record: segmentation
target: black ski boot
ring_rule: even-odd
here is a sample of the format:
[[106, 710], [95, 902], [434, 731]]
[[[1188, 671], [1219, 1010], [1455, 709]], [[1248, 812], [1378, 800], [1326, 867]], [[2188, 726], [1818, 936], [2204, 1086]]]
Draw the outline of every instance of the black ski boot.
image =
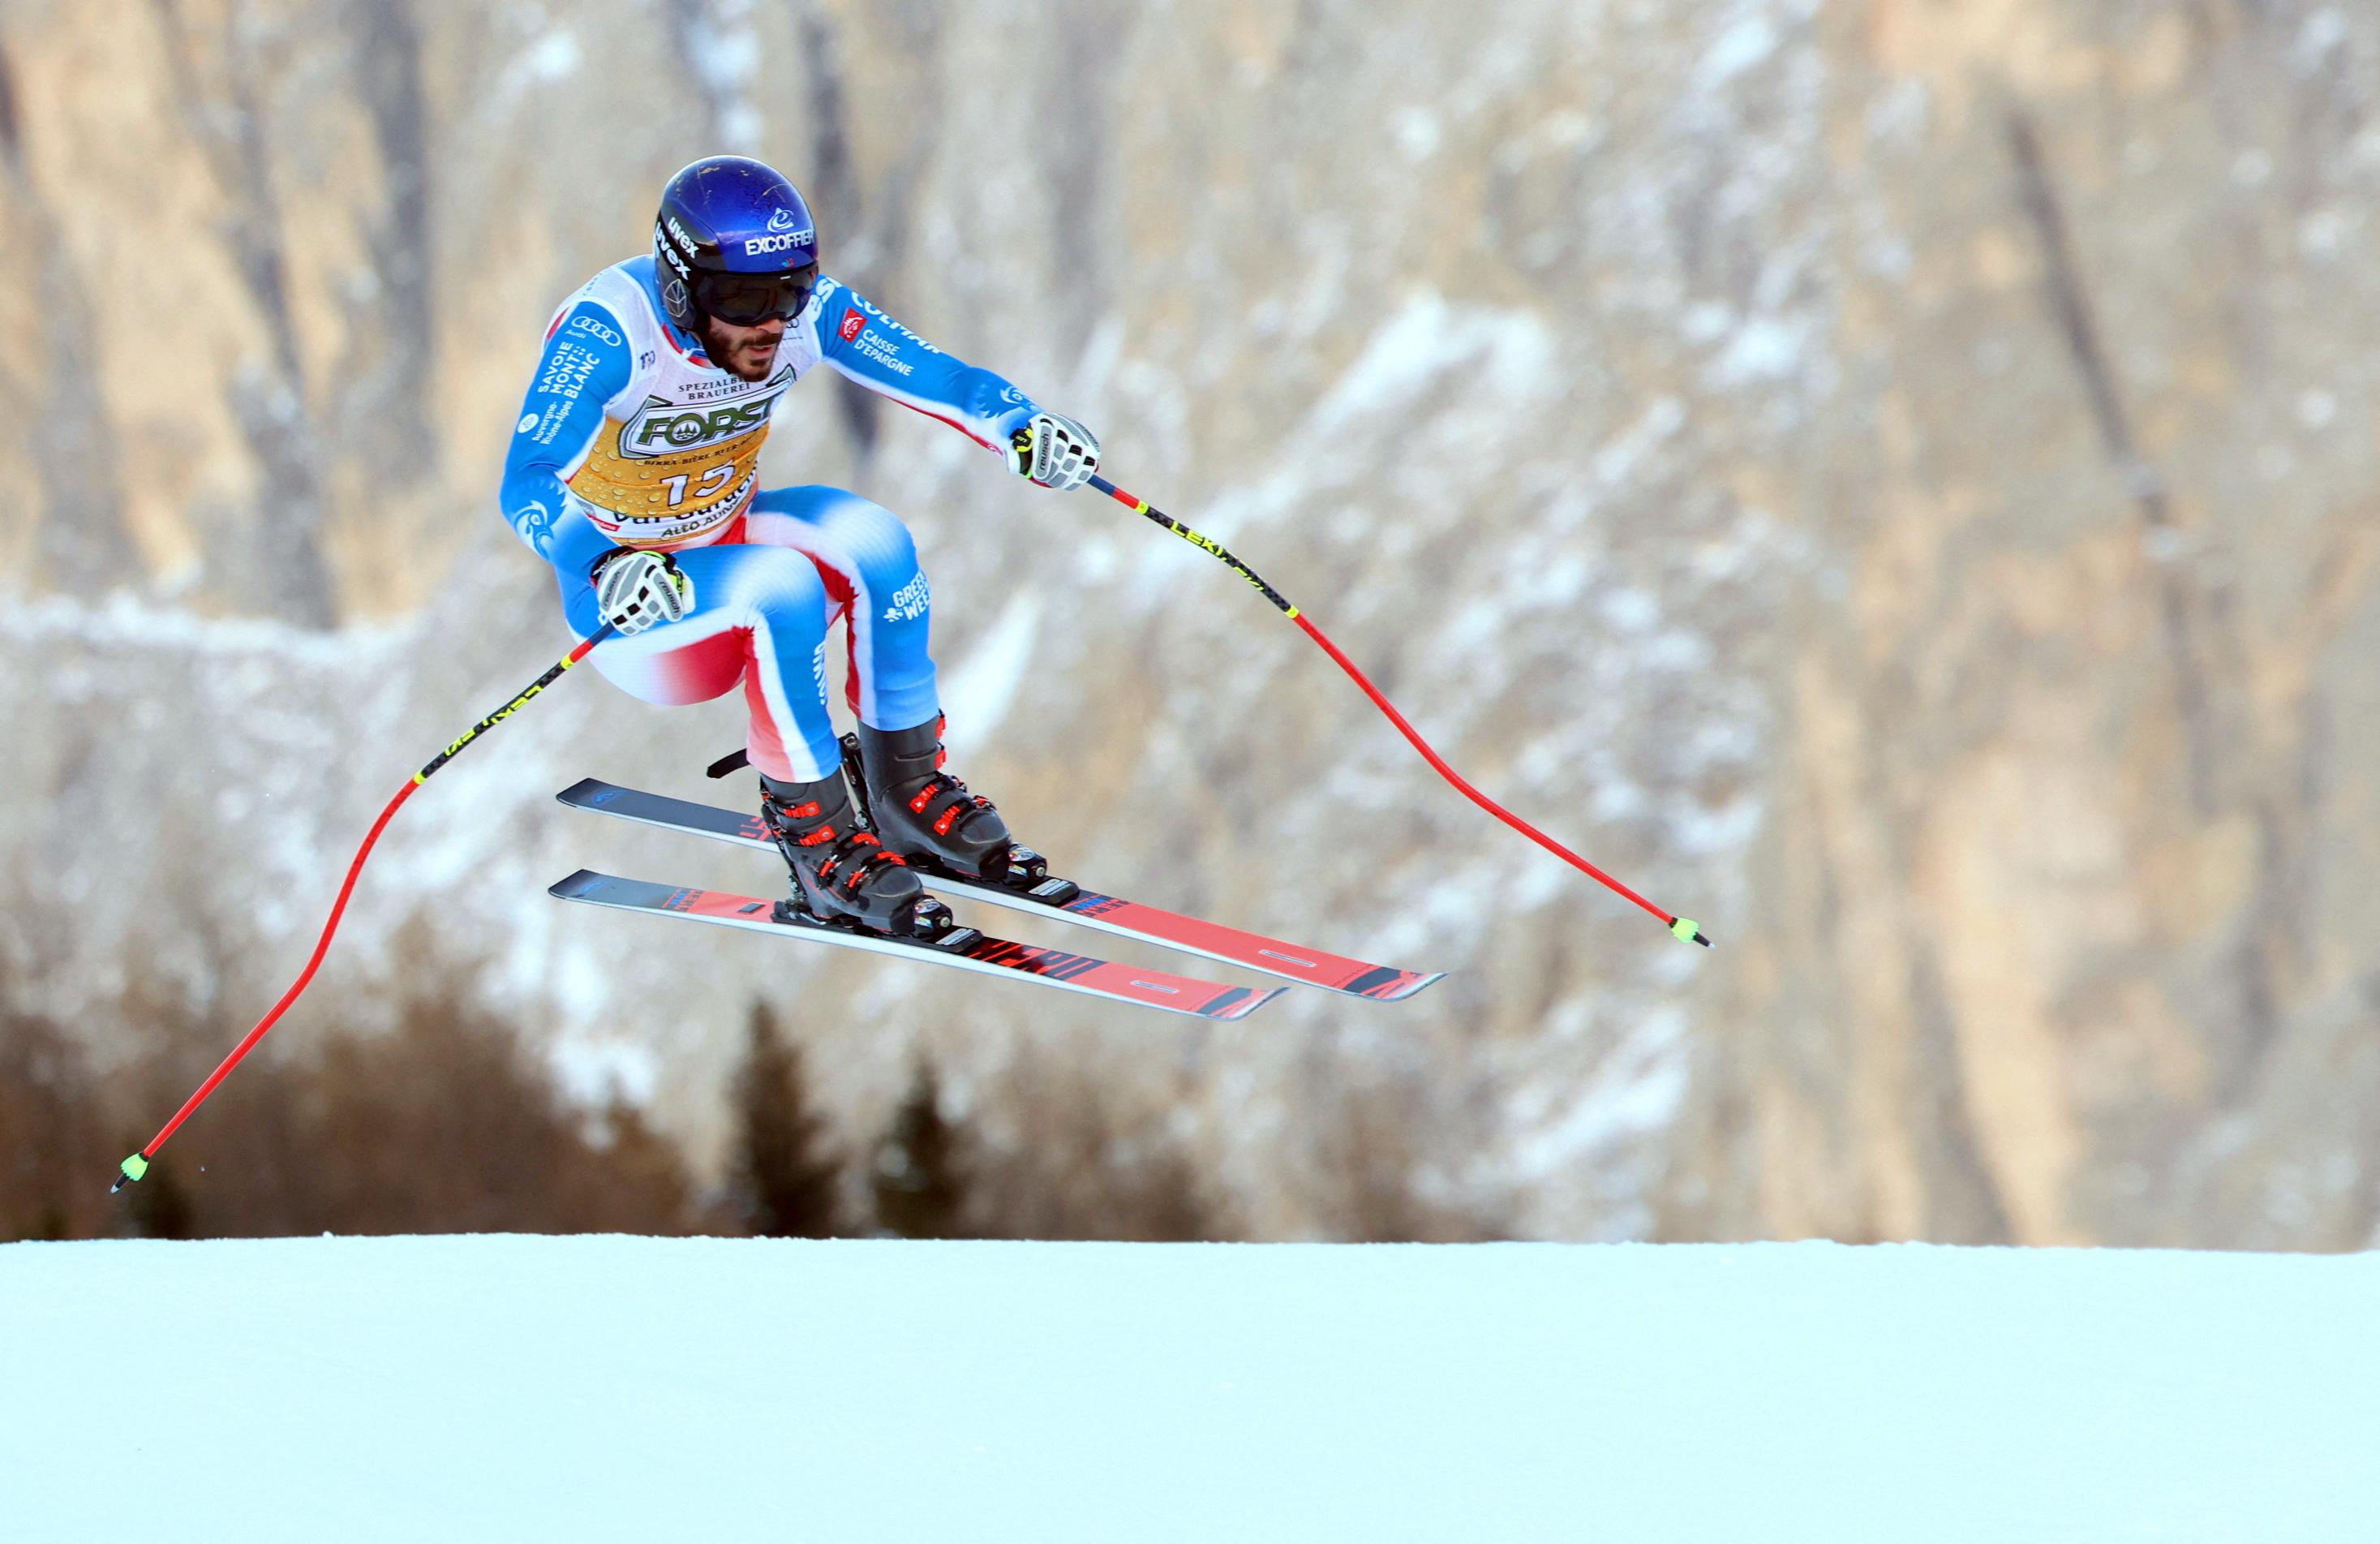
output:
[[844, 775], [840, 772], [813, 783], [787, 784], [763, 778], [761, 818], [789, 865], [801, 907], [818, 920], [852, 923], [872, 932], [903, 937], [930, 937], [948, 924], [948, 909], [926, 894], [917, 876], [856, 819]]
[[944, 720], [939, 719], [908, 729], [886, 732], [862, 723], [858, 729], [858, 748], [869, 819], [889, 847], [907, 857], [923, 858], [961, 877], [1002, 880], [1010, 876], [1013, 842], [1005, 823], [989, 800], [970, 793], [963, 783], [941, 771], [945, 755], [939, 740]]

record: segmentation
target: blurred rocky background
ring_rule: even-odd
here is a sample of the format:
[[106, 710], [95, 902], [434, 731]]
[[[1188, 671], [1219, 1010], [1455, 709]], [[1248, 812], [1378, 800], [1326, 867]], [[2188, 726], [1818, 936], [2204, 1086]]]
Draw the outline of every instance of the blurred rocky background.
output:
[[575, 675], [432, 784], [390, 831], [314, 992], [170, 1151], [164, 1231], [738, 1225], [1253, 1237], [1877, 1238], [2338, 1249], [2380, 1243], [2380, 12], [2324, 0], [1566, 0], [1159, 4], [8, 0], [0, 13], [0, 1227], [58, 1234], [127, 1226], [85, 1196], [284, 987], [372, 811], [421, 760], [567, 647], [549, 576], [493, 513], [500, 458], [550, 309], [597, 268], [642, 249], [660, 182], [718, 149], [770, 158], [811, 197], [833, 271], [931, 339], [1098, 428], [1114, 477], [1237, 548], [1319, 620], [1475, 779], [1720, 940], [1695, 951], [1490, 822], [1439, 783], [1328, 663], [1232, 577], [1103, 501], [1031, 490], [959, 436], [821, 375], [771, 439], [771, 479], [849, 484], [912, 520], [931, 572], [956, 764], [1037, 846], [1106, 890], [1452, 977], [1398, 1008], [1296, 993], [1246, 1024], [1216, 1027], [570, 907], [541, 892], [575, 866], [748, 890], [773, 881], [764, 859], [561, 811], [551, 793], [586, 773], [702, 797], [701, 764], [741, 741], [735, 704], [660, 711]]

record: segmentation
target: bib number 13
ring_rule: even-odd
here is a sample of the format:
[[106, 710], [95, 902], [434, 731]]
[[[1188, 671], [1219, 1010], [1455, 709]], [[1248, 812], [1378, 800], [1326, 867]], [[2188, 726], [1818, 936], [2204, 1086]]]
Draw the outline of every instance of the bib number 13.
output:
[[697, 500], [710, 497], [724, 489], [735, 474], [735, 464], [731, 462], [716, 466], [706, 470], [697, 479], [691, 474], [681, 474], [668, 477], [662, 480], [669, 491], [669, 505], [674, 508], [686, 502], [687, 483], [691, 480], [695, 481], [694, 495]]

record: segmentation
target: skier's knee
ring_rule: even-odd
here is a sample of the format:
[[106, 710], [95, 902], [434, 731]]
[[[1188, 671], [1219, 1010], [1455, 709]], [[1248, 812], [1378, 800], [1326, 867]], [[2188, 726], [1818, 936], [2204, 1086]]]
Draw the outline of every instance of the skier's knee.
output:
[[746, 569], [745, 602], [750, 614], [774, 622], [822, 626], [826, 608], [825, 589], [816, 569], [806, 556], [785, 549], [754, 546], [741, 554]]
[[890, 511], [868, 500], [853, 495], [835, 513], [833, 522], [836, 531], [856, 561], [872, 592], [888, 581], [891, 589], [898, 589], [917, 573], [918, 565], [915, 541], [906, 525]]

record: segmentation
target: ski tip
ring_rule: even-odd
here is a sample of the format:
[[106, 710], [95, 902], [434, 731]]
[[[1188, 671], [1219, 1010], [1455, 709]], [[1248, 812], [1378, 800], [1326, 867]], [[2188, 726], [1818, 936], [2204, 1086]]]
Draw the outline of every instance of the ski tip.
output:
[[582, 779], [556, 795], [557, 802], [575, 807], [586, 807], [598, 802], [597, 796], [611, 786], [601, 780], [590, 777]]
[[1232, 1001], [1207, 1015], [1225, 1021], [1235, 1021], [1245, 1018], [1288, 991], [1288, 987], [1267, 989], [1246, 989], [1248, 996]]
[[606, 877], [590, 869], [581, 869], [549, 886], [548, 894], [557, 898], [569, 899], [581, 899]]
[[1423, 973], [1407, 971], [1390, 967], [1375, 966], [1350, 979], [1329, 985], [1329, 990], [1338, 993], [1377, 1002], [1400, 1002], [1411, 997], [1445, 978], [1446, 972]]
[[1446, 978], [1447, 972], [1433, 972], [1415, 976], [1411, 980], [1376, 999], [1386, 1002], [1400, 1002], [1407, 1000]]

